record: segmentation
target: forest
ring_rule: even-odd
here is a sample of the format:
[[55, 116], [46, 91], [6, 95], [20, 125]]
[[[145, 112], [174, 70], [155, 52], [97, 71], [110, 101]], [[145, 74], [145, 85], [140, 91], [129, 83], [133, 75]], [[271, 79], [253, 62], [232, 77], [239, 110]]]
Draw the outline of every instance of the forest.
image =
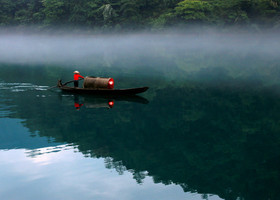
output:
[[53, 27], [70, 27], [75, 29], [84, 28], [95, 30], [137, 30], [142, 29], [155, 30], [159, 30], [171, 27], [185, 27], [191, 25], [198, 25], [213, 26], [222, 28], [233, 27], [242, 27], [253, 28], [254, 30], [267, 29], [279, 29], [280, 25], [280, 0], [88, 0], [87, 0], [0, 0], [0, 27], [21, 26], [21, 27], [30, 26], [38, 27], [43, 30]]

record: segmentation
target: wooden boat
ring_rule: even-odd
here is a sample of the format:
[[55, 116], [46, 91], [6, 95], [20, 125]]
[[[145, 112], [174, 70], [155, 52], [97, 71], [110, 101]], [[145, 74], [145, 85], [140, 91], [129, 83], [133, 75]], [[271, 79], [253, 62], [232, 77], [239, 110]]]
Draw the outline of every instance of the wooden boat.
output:
[[115, 89], [97, 88], [78, 88], [66, 86], [65, 84], [62, 84], [61, 80], [59, 80], [57, 86], [60, 89], [65, 92], [67, 92], [75, 94], [83, 94], [102, 95], [134, 95], [145, 92], [146, 91], [150, 88], [147, 87], [132, 88], [126, 89]]

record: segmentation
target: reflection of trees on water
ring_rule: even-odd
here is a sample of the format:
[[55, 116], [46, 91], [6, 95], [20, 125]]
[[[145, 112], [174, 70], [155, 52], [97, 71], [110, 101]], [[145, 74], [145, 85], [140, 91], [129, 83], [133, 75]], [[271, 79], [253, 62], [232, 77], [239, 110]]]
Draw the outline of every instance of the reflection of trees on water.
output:
[[109, 157], [108, 157], [106, 158], [105, 159], [105, 164], [106, 168], [110, 169], [114, 169], [112, 168], [116, 169], [117, 172], [121, 175], [127, 170], [125, 166], [123, 165], [122, 161], [113, 161], [113, 159]]
[[[32, 131], [38, 130], [40, 135], [54, 138], [60, 142], [72, 143], [78, 146], [79, 151], [88, 156], [105, 158], [105, 164], [107, 168], [114, 168], [121, 174], [127, 170], [131, 171], [138, 183], [143, 182], [146, 175], [153, 176], [154, 182], [168, 184], [173, 183], [181, 185], [184, 191], [196, 191], [200, 193], [218, 194], [220, 197], [231, 200], [241, 196], [247, 199], [277, 199], [279, 181], [280, 139], [279, 114], [280, 106], [279, 97], [268, 92], [255, 91], [251, 88], [225, 86], [213, 87], [205, 87], [192, 84], [181, 88], [172, 88], [156, 90], [153, 100], [147, 105], [137, 104], [124, 102], [108, 112], [99, 109], [95, 110], [83, 110], [76, 112], [72, 107], [73, 100], [69, 101], [64, 99], [61, 103], [53, 96], [48, 98], [34, 100], [32, 96], [24, 96], [24, 101], [12, 99], [17, 106], [17, 112], [13, 117], [26, 119], [25, 125]], [[24, 106], [26, 100], [31, 106]]]
[[[105, 160], [105, 167], [109, 169], [114, 169], [121, 175], [126, 171], [128, 170], [124, 165], [122, 161], [114, 161], [114, 159], [110, 157], [106, 157]], [[144, 182], [143, 181], [148, 174], [147, 172], [141, 171], [135, 171], [131, 169], [129, 171], [133, 174], [133, 178], [140, 184]]]

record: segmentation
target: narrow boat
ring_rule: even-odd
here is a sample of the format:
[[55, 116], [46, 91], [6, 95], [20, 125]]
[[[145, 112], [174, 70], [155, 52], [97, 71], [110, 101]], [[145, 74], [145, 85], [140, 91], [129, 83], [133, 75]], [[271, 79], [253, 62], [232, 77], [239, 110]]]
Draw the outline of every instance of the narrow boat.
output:
[[57, 87], [63, 91], [75, 94], [83, 94], [102, 95], [134, 95], [145, 92], [146, 91], [150, 88], [147, 87], [132, 88], [126, 89], [117, 89], [99, 88], [78, 88], [66, 86], [64, 83], [63, 85], [60, 79], [57, 84]]

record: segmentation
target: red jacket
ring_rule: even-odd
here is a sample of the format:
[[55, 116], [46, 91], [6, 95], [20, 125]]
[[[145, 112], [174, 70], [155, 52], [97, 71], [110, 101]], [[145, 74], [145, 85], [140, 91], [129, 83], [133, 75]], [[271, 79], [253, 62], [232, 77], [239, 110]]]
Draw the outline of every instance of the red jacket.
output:
[[84, 78], [84, 77], [79, 74], [74, 74], [74, 80], [79, 80], [79, 78], [85, 79]]

